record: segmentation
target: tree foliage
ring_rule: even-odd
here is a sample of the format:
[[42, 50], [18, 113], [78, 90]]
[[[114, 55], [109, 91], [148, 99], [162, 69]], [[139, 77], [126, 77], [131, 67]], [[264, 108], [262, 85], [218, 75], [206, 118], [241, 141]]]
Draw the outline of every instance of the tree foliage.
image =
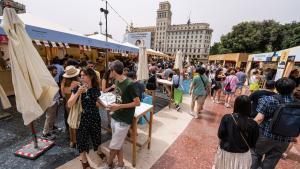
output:
[[300, 45], [300, 22], [294, 22], [283, 25], [273, 20], [266, 20], [261, 22], [243, 22], [233, 26], [232, 31], [221, 37], [221, 41], [216, 43], [211, 47], [210, 54], [236, 53], [242, 52], [249, 53], [255, 53], [276, 51]]

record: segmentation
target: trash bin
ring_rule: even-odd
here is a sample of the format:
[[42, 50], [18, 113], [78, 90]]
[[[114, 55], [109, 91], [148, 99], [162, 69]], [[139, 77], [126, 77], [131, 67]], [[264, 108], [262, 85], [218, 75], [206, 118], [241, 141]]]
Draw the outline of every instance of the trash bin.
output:
[[[145, 95], [145, 96], [142, 101], [144, 103], [152, 105], [152, 96], [149, 95]], [[147, 123], [147, 122], [144, 117], [141, 117], [138, 122], [139, 124], [143, 125]], [[150, 112], [147, 112], [146, 115], [149, 120], [150, 117]]]
[[191, 80], [184, 80], [183, 83], [184, 94], [189, 94], [190, 86]]

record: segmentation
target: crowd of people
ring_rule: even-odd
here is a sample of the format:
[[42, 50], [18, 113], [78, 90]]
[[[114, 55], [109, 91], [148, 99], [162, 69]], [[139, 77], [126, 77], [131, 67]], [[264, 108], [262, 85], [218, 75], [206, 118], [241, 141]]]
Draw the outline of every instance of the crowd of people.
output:
[[[130, 127], [136, 106], [139, 106], [145, 95], [146, 90], [154, 91], [159, 89], [172, 99], [175, 104], [175, 110], [180, 111], [184, 91], [187, 86], [192, 99], [190, 114], [196, 118], [201, 114], [206, 100], [210, 98], [215, 105], [223, 103], [226, 108], [233, 106], [233, 113], [224, 115], [221, 121], [218, 133], [220, 144], [216, 156], [214, 165], [216, 169], [242, 169], [247, 168], [256, 169], [260, 166], [265, 169], [274, 168], [279, 160], [292, 143], [296, 142], [296, 137], [286, 136], [272, 133], [271, 122], [276, 111], [283, 103], [295, 103], [300, 94], [295, 88], [299, 88], [299, 70], [293, 70], [289, 78], [284, 78], [274, 81], [274, 75], [264, 73], [262, 69], [254, 68], [248, 75], [243, 68], [236, 68], [212, 64], [192, 64], [185, 66], [182, 70], [174, 69], [174, 62], [161, 59], [152, 59], [149, 63], [149, 79], [145, 81], [137, 81], [137, 62], [122, 62], [118, 60], [109, 63], [107, 70], [97, 68], [97, 63], [85, 59], [77, 60], [70, 57], [61, 61], [56, 57], [48, 68], [55, 80], [60, 85], [60, 90], [54, 99], [53, 103], [46, 111], [46, 118], [42, 138], [53, 140], [56, 134], [63, 130], [55, 125], [58, 108], [61, 104], [64, 108], [64, 114], [66, 130], [69, 134], [70, 142], [70, 147], [77, 148], [80, 153], [80, 158], [83, 168], [91, 168], [86, 158], [91, 146], [102, 160], [106, 161], [106, 168], [124, 168], [123, 154], [122, 147], [125, 139], [130, 133]], [[99, 113], [106, 113], [112, 133], [112, 138], [110, 142], [110, 153], [108, 158], [101, 150], [101, 117]], [[109, 105], [103, 104], [99, 98], [101, 93], [113, 92], [116, 96], [116, 103]], [[157, 83], [158, 78], [167, 80], [172, 82], [173, 86]], [[185, 80], [189, 81], [191, 85], [184, 85]], [[119, 161], [114, 164], [115, 156]]]

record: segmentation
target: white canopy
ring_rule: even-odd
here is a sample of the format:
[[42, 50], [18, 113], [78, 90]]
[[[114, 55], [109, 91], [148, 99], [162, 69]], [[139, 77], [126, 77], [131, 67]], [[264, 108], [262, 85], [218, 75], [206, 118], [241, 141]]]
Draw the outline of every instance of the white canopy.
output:
[[146, 52], [146, 47], [144, 46], [139, 48], [139, 56], [138, 65], [137, 76], [137, 80], [145, 80], [149, 79], [149, 73], [148, 64], [148, 60]]
[[147, 54], [148, 55], [152, 55], [157, 56], [166, 57], [169, 56], [161, 52], [153, 50], [154, 49], [148, 49], [146, 50]]
[[12, 80], [15, 93], [16, 100], [17, 110], [22, 113], [23, 120], [25, 125], [27, 125], [39, 117], [43, 114], [47, 107], [53, 103], [53, 99], [59, 88], [48, 70], [41, 57], [33, 45], [31, 40], [25, 30], [25, 25], [21, 20], [16, 13], [14, 9], [9, 8], [5, 8], [4, 13], [2, 25], [5, 32], [9, 39], [8, 45], [9, 53], [11, 64]]
[[181, 51], [177, 51], [176, 55], [174, 68], [177, 69], [179, 69], [181, 72], [183, 68], [183, 60], [182, 55], [183, 55]]
[[132, 44], [128, 42], [124, 42], [126, 43], [122, 43], [123, 45], [129, 47], [139, 49], [139, 47]]

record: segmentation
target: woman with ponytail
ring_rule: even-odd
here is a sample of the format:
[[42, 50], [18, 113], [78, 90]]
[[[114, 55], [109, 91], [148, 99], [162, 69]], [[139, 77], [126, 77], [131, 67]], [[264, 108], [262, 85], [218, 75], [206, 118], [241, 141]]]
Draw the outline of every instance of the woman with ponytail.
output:
[[233, 113], [224, 115], [221, 121], [220, 126], [218, 132], [218, 136], [220, 140], [220, 145], [217, 152], [215, 159], [215, 169], [249, 169], [251, 165], [251, 156], [250, 149], [254, 147], [259, 136], [259, 127], [257, 123], [253, 120], [249, 118], [251, 109], [251, 102], [249, 97], [245, 95], [240, 95], [242, 96], [237, 97], [235, 101], [234, 106]]

